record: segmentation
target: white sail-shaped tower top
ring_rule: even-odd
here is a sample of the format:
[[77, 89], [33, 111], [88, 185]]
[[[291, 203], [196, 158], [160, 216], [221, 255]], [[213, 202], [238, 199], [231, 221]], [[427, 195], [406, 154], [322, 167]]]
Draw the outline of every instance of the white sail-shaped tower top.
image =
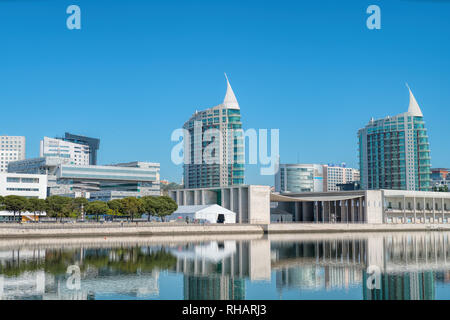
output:
[[223, 104], [226, 108], [233, 109], [240, 109], [238, 102], [234, 93], [229, 82], [227, 75], [225, 73], [225, 75], [227, 82], [227, 89], [226, 94], [224, 99]]
[[422, 111], [421, 110], [411, 90], [407, 84], [410, 96], [410, 100], [409, 104], [408, 113], [410, 113], [414, 116], [418, 116], [423, 117]]

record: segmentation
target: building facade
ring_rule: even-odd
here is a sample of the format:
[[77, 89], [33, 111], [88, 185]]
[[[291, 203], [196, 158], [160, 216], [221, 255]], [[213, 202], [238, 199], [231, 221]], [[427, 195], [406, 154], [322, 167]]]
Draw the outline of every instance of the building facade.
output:
[[97, 165], [97, 152], [99, 148], [100, 144], [100, 139], [89, 137], [78, 135], [76, 135], [66, 132], [63, 140], [66, 141], [78, 144], [84, 145], [89, 147], [89, 165]]
[[362, 188], [371, 190], [378, 189], [412, 190], [421, 191], [431, 191], [431, 159], [427, 131], [421, 110], [409, 87], [410, 101], [408, 111], [396, 116], [377, 120], [371, 119], [366, 126], [358, 131], [359, 149], [359, 156]]
[[324, 191], [324, 176], [326, 173], [324, 175], [324, 166], [319, 164], [280, 164], [279, 169], [275, 176], [275, 192], [293, 192], [297, 193], [302, 192], [320, 192]]
[[434, 191], [441, 191], [450, 190], [450, 170], [445, 168], [435, 168], [431, 170], [432, 172], [431, 176], [432, 182], [432, 187]]
[[270, 186], [247, 185], [231, 186], [231, 187], [211, 188], [185, 189], [169, 190], [169, 196], [180, 206], [195, 206], [216, 204], [236, 213], [236, 223], [265, 224], [270, 223]]
[[68, 195], [77, 192], [87, 194], [89, 198], [92, 193], [97, 192], [119, 192], [122, 198], [130, 196], [139, 197], [151, 195], [156, 196], [160, 195], [159, 172], [159, 163], [148, 163], [140, 162], [141, 166], [131, 166], [139, 163], [134, 162], [129, 166], [128, 164], [104, 166], [89, 166], [59, 165], [55, 173], [56, 179], [56, 184], [51, 186], [50, 190], [50, 194]]
[[433, 192], [398, 190], [359, 190], [357, 191], [347, 191], [320, 193], [271, 194], [271, 201], [279, 203], [277, 208], [293, 215], [293, 221], [299, 222], [322, 223], [363, 223], [380, 224], [384, 223], [391, 224], [450, 224], [450, 192]]
[[196, 111], [192, 117], [186, 122], [183, 127], [185, 131], [184, 142], [184, 184], [186, 188], [195, 188], [218, 187], [240, 185], [244, 183], [244, 144], [240, 108], [227, 77], [227, 90], [225, 98], [222, 104], [216, 106], [203, 111]]
[[310, 164], [279, 164], [279, 170], [275, 176], [275, 192], [281, 193], [294, 192], [292, 193], [309, 192], [340, 191], [338, 185], [353, 182], [358, 182], [360, 178], [359, 175], [359, 170], [345, 167], [345, 165], [332, 165]]
[[324, 172], [326, 172], [324, 179], [324, 188], [326, 185], [326, 191], [339, 191], [340, 189], [339, 185], [358, 182], [360, 181], [360, 170], [352, 168], [347, 168], [344, 163], [340, 165], [324, 165]]
[[90, 147], [87, 145], [79, 144], [54, 138], [45, 137], [40, 143], [40, 157], [48, 157], [53, 158], [68, 159], [68, 163], [75, 165], [81, 165], [79, 166], [89, 165], [90, 161]]
[[26, 149], [25, 138], [24, 136], [8, 136], [0, 136], [0, 173], [4, 173], [8, 171], [8, 164], [13, 161], [16, 161], [25, 159], [25, 153]]
[[45, 199], [47, 195], [47, 176], [38, 174], [28, 174], [6, 173], [0, 173], [0, 196], [4, 196], [13, 195], [21, 196], [29, 198], [34, 198]]
[[160, 195], [160, 163], [138, 162], [123, 163], [105, 166], [76, 165], [72, 164], [64, 158], [46, 157], [41, 158], [31, 159], [9, 163], [9, 172], [36, 174], [45, 174], [48, 178], [48, 195], [83, 196], [97, 200], [108, 200], [127, 197], [139, 197], [149, 195]]

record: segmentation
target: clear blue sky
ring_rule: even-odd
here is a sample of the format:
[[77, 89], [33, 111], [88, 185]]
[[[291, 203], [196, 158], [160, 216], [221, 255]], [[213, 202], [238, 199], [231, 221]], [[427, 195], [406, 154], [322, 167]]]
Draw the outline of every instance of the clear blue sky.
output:
[[[195, 110], [211, 107], [222, 102], [226, 88], [223, 72], [227, 73], [240, 104], [244, 128], [279, 128], [281, 161], [313, 163], [343, 162], [357, 167], [357, 130], [365, 125], [372, 116], [378, 118], [407, 111], [408, 93], [404, 82], [409, 83], [423, 112], [430, 138], [433, 167], [450, 167], [449, 132], [450, 108], [450, 5], [449, 1], [363, 0], [270, 1], [254, 0], [201, 1], [87, 0], [0, 0], [0, 134], [23, 135], [27, 137], [27, 158], [39, 155], [39, 140], [44, 136], [62, 136], [65, 131], [101, 138], [100, 164], [137, 160], [161, 162], [161, 177], [180, 182], [182, 168], [171, 164], [170, 153], [174, 143], [170, 141], [171, 131], [182, 126]], [[66, 8], [71, 4], [80, 5], [82, 12], [82, 30], [66, 29]], [[382, 30], [366, 29], [366, 9], [371, 3], [381, 6]], [[273, 184], [273, 176], [259, 176], [257, 166], [248, 165], [245, 183]]]

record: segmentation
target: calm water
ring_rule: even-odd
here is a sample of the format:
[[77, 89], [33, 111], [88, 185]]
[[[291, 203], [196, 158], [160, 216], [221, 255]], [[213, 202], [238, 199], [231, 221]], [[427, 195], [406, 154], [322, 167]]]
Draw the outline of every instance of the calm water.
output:
[[154, 238], [72, 239], [44, 240], [0, 240], [0, 299], [230, 299], [421, 299], [450, 299], [450, 233], [431, 232], [364, 235], [350, 234], [340, 236], [298, 235], [228, 237]]

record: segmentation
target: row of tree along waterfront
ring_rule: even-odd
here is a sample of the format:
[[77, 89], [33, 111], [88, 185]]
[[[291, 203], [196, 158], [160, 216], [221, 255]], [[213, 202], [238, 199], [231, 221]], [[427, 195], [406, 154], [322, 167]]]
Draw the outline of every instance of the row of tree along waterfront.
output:
[[4, 197], [0, 196], [0, 211], [8, 211], [13, 213], [15, 221], [17, 214], [21, 218], [22, 213], [27, 212], [34, 214], [34, 220], [43, 213], [45, 212], [47, 217], [60, 218], [71, 218], [78, 219], [85, 213], [89, 215], [96, 215], [98, 220], [98, 215], [107, 215], [121, 217], [130, 217], [133, 222], [134, 218], [140, 217], [145, 213], [150, 221], [150, 216], [159, 217], [163, 220], [165, 216], [169, 215], [176, 211], [178, 207], [175, 201], [167, 196], [146, 196], [141, 198], [131, 197], [111, 200], [107, 202], [101, 201], [89, 201], [85, 198], [72, 198], [54, 195], [45, 199], [28, 198], [14, 195], [10, 195]]

